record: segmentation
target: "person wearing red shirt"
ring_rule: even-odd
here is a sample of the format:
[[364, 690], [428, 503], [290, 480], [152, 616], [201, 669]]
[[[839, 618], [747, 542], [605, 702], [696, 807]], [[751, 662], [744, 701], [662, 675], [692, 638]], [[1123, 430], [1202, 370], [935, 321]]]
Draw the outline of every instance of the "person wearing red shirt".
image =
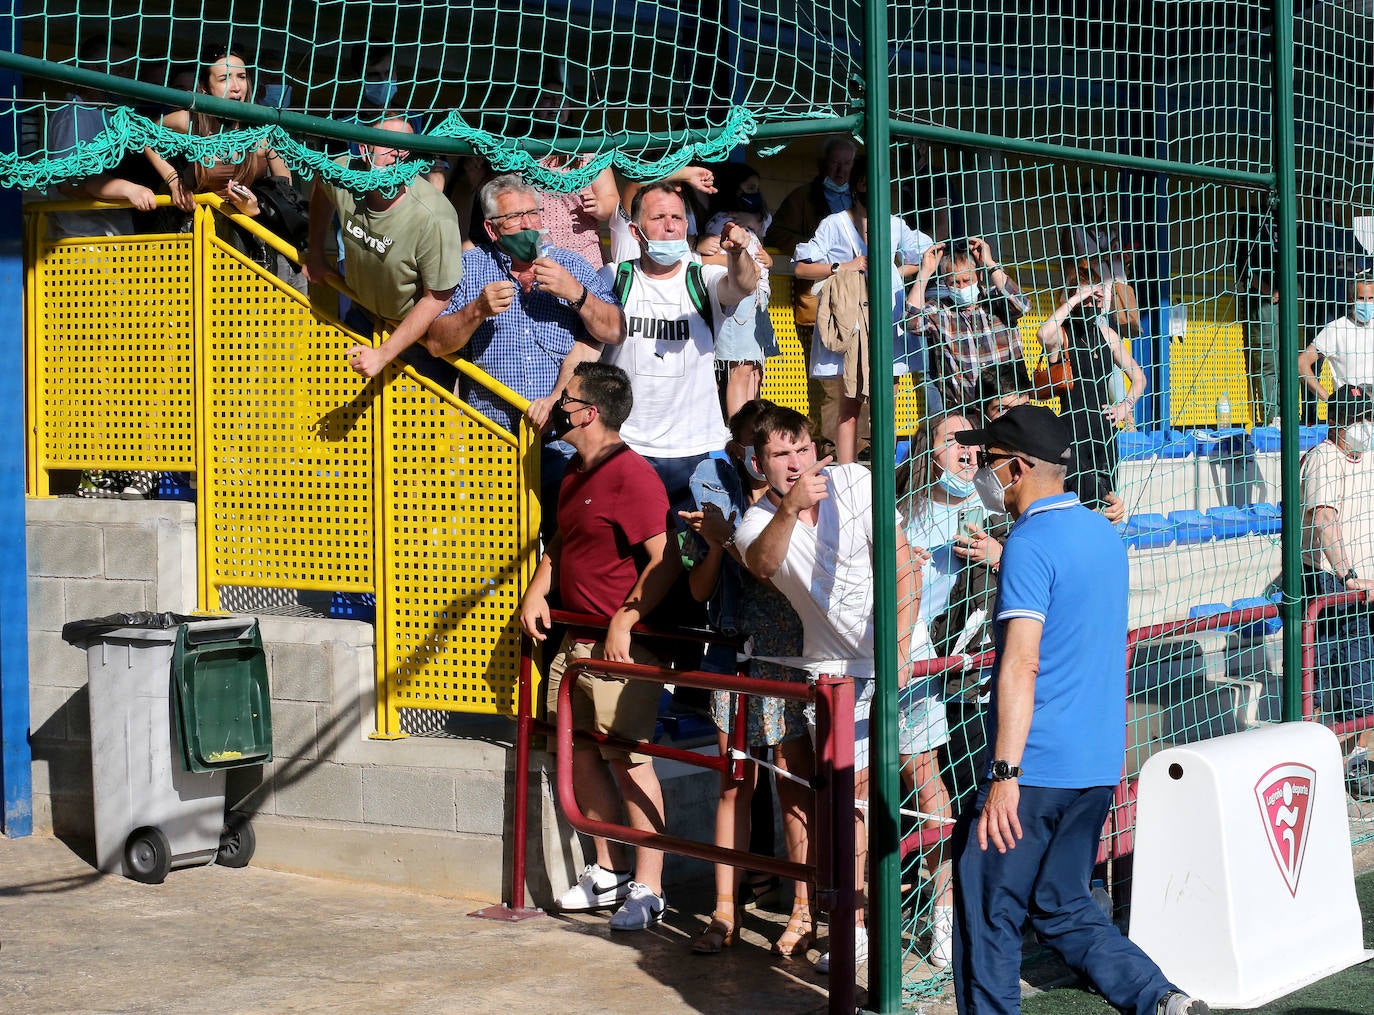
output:
[[[548, 600], [556, 575], [563, 608], [610, 618], [604, 640], [592, 641], [571, 631], [564, 639], [548, 671], [548, 704], [553, 712], [563, 672], [571, 661], [594, 658], [659, 666], [659, 657], [641, 643], [632, 642], [630, 630], [660, 602], [680, 569], [675, 555], [668, 553], [668, 498], [662, 482], [650, 464], [621, 440], [619, 430], [634, 404], [629, 376], [618, 367], [598, 362], [581, 362], [549, 415], [553, 432], [577, 449], [560, 486], [557, 512], [558, 530], [541, 559], [520, 607], [524, 633], [543, 642], [551, 625]], [[667, 907], [661, 884], [663, 860], [661, 851], [636, 846], [632, 873], [622, 847], [595, 837], [596, 863], [588, 864], [579, 881], [557, 901], [564, 911], [598, 909], [624, 902], [610, 920], [612, 930], [641, 930], [660, 922]], [[665, 831], [662, 791], [648, 755], [578, 743], [572, 764], [578, 802], [590, 818], [618, 821], [622, 801], [631, 827], [646, 831]], [[654, 683], [583, 674], [572, 694], [573, 726], [636, 741], [652, 739], [661, 687]]]

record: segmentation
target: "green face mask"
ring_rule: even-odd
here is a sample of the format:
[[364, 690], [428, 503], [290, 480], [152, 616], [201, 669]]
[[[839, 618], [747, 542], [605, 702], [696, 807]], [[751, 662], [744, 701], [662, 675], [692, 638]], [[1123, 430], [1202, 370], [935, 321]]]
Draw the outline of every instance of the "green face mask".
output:
[[524, 229], [511, 234], [501, 234], [497, 240], [498, 246], [517, 262], [529, 263], [538, 258], [540, 251], [540, 232], [535, 229]]

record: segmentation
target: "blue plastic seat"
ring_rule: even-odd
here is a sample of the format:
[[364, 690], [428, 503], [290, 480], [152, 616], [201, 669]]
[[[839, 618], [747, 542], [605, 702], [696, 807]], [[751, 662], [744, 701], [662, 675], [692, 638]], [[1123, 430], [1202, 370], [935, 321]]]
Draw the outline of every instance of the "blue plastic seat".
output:
[[[1232, 608], [1228, 603], [1209, 603], [1192, 606], [1188, 614], [1189, 619], [1208, 617], [1230, 612]], [[1229, 630], [1235, 625], [1226, 625], [1215, 630]]]
[[1137, 431], [1119, 431], [1116, 438], [1120, 461], [1147, 460], [1156, 457], [1163, 442], [1164, 436], [1161, 432]]
[[1279, 428], [1270, 426], [1257, 426], [1252, 431], [1251, 435], [1256, 452], [1276, 452], [1280, 450], [1281, 442], [1281, 433]]
[[1167, 546], [1174, 541], [1175, 524], [1165, 515], [1156, 513], [1147, 513], [1131, 516], [1121, 527], [1121, 533], [1124, 541], [1128, 547], [1144, 549]]
[[1175, 541], [1180, 545], [1200, 543], [1210, 541], [1215, 538], [1212, 520], [1200, 511], [1190, 509], [1171, 512], [1168, 517], [1175, 527]]
[[1305, 451], [1319, 444], [1327, 438], [1327, 427], [1323, 424], [1312, 426], [1299, 426], [1299, 452]]
[[[1252, 624], [1248, 624], [1241, 627], [1240, 632], [1243, 636], [1253, 638], [1281, 630], [1282, 626], [1281, 618], [1275, 617]], [[1230, 609], [1237, 610], [1256, 608], [1263, 608], [1275, 605], [1275, 601], [1265, 597], [1246, 597], [1233, 601]]]
[[350, 619], [375, 624], [376, 612], [375, 595], [370, 593], [355, 593], [333, 592], [328, 615], [335, 619]]
[[1251, 529], [1254, 534], [1271, 535], [1280, 533], [1282, 528], [1281, 509], [1280, 505], [1269, 503], [1258, 503], [1250, 505], [1245, 509], [1253, 518]]
[[911, 439], [907, 437], [898, 437], [895, 443], [895, 465], [901, 465], [910, 457]]
[[1231, 506], [1221, 506], [1208, 509], [1204, 513], [1211, 523], [1215, 538], [1220, 539], [1236, 538], [1250, 533], [1254, 530], [1255, 519], [1245, 508]]
[[1196, 438], [1191, 431], [1170, 430], [1163, 436], [1157, 453], [1160, 458], [1174, 459], [1187, 457], [1196, 453], [1197, 449]]

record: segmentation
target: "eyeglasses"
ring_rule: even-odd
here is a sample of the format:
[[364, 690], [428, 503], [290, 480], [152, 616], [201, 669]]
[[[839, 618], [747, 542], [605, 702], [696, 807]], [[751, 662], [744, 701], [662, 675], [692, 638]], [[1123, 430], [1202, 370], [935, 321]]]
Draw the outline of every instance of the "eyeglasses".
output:
[[1012, 459], [1019, 459], [1026, 466], [1033, 467], [1033, 463], [1026, 460], [1019, 455], [1014, 453], [991, 453], [980, 450], [977, 454], [977, 465], [981, 468], [989, 468], [994, 462]]
[[534, 208], [525, 210], [513, 212], [491, 217], [488, 221], [497, 225], [510, 220], [515, 220], [528, 221], [532, 219], [538, 220], [542, 214], [542, 208]]
[[595, 407], [595, 403], [590, 401], [574, 398], [564, 391], [557, 402], [556, 405], [560, 408], [567, 410], [570, 403], [576, 403], [579, 408], [575, 408], [570, 411], [578, 411], [582, 407]]

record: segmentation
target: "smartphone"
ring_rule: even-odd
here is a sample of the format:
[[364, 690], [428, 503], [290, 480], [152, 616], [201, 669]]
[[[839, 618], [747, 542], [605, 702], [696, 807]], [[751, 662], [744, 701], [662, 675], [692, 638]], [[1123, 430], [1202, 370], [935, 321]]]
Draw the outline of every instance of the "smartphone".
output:
[[957, 529], [956, 538], [966, 536], [970, 531], [971, 527], [983, 528], [986, 521], [986, 510], [980, 505], [970, 505], [960, 509], [957, 515]]
[[237, 181], [230, 181], [228, 185], [230, 192], [242, 198], [247, 198], [252, 196], [251, 190], [248, 187]]

